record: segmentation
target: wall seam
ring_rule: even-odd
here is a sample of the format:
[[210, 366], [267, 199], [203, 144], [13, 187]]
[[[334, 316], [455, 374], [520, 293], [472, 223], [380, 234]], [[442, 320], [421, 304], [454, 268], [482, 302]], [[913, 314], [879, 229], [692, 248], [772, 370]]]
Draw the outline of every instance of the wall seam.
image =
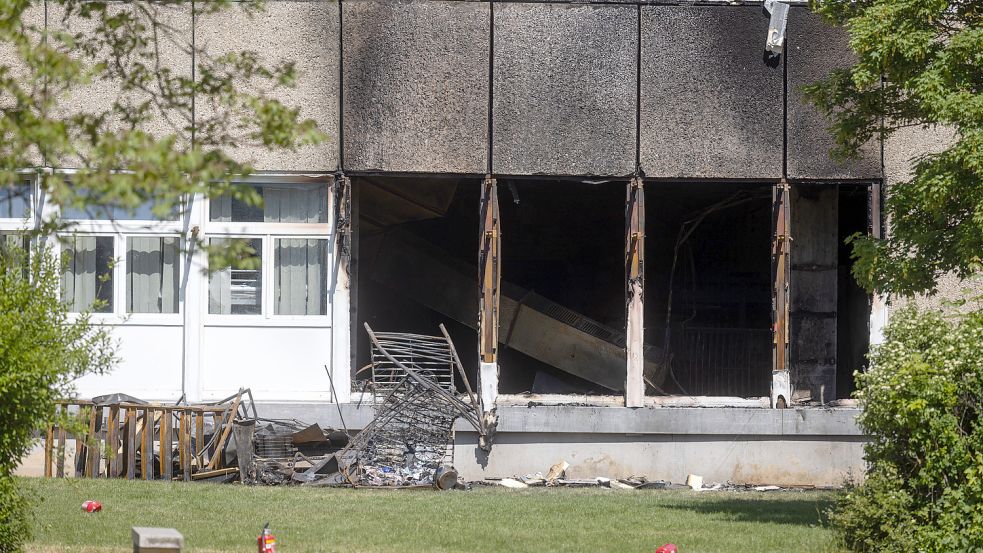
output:
[[338, 0], [338, 42], [339, 46], [338, 67], [339, 72], [338, 77], [338, 118], [338, 171], [343, 173], [345, 164], [344, 135], [344, 42], [343, 9], [343, 0]]
[[635, 41], [635, 175], [641, 174], [642, 170], [642, 5], [638, 3], [635, 15], [636, 30]]
[[487, 133], [486, 173], [490, 175], [493, 171], [493, 108], [494, 86], [494, 49], [495, 1], [489, 1], [489, 46], [488, 69], [488, 94], [487, 117]]

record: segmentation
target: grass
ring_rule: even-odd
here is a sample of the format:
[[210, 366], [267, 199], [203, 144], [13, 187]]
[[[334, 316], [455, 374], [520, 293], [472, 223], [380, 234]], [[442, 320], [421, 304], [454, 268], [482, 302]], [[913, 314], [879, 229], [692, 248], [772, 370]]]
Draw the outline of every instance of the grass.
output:
[[[191, 483], [21, 478], [23, 487], [38, 498], [37, 529], [29, 550], [40, 553], [131, 550], [130, 526], [175, 527], [185, 535], [186, 551], [255, 551], [256, 538], [265, 522], [269, 521], [282, 553], [341, 551], [348, 552], [457, 552], [494, 551], [531, 552], [589, 551], [650, 552], [663, 543], [674, 542], [683, 553], [837, 552], [835, 533], [820, 521], [836, 494], [815, 492], [711, 492], [587, 489], [529, 489], [477, 488], [468, 492], [439, 492], [428, 490], [368, 490], [259, 487]], [[98, 500], [104, 505], [102, 513], [88, 514], [79, 508], [86, 499]]]

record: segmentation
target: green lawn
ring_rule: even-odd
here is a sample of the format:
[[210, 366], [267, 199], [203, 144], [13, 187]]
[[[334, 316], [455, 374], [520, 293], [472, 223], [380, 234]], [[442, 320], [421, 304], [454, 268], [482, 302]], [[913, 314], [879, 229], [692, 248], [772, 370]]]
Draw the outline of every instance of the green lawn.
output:
[[[39, 498], [35, 540], [28, 550], [37, 552], [130, 550], [130, 526], [174, 526], [185, 535], [186, 550], [255, 552], [255, 540], [265, 521], [270, 521], [282, 553], [317, 552], [407, 552], [426, 551], [457, 552], [504, 551], [544, 553], [563, 551], [651, 552], [660, 544], [674, 541], [683, 553], [835, 552], [835, 534], [820, 521], [836, 495], [816, 492], [697, 492], [683, 491], [534, 488], [520, 491], [480, 487], [468, 492], [439, 492], [428, 490], [369, 490], [254, 487], [208, 484], [59, 479], [21, 479], [23, 486]], [[103, 502], [103, 512], [89, 515], [79, 508], [86, 498]]]

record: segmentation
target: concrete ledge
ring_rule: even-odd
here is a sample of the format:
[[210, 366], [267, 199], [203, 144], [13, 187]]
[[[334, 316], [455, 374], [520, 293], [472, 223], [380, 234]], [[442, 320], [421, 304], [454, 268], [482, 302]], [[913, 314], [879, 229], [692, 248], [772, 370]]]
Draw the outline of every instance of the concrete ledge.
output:
[[[573, 406], [499, 406], [497, 433], [608, 434], [631, 435], [677, 435], [795, 437], [863, 437], [855, 420], [861, 410], [850, 408], [806, 408], [781, 410], [754, 408], [668, 408], [650, 407], [640, 408]], [[341, 429], [341, 421], [336, 404], [324, 403], [260, 403], [256, 405], [260, 416], [267, 418], [291, 418]], [[361, 429], [373, 419], [372, 403], [365, 401], [360, 407], [356, 404], [341, 404], [342, 416], [349, 429]], [[472, 427], [460, 420], [455, 428], [459, 432], [468, 432]]]

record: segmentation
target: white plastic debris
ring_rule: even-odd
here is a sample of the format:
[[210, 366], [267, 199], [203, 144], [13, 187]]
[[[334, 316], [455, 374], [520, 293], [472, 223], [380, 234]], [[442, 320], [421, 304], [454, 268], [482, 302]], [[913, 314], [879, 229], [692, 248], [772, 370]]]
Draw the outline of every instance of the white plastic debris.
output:
[[779, 486], [773, 485], [767, 485], [763, 486], [758, 486], [753, 489], [756, 491], [764, 492], [767, 491], [777, 491], [781, 489]]
[[528, 485], [515, 479], [511, 478], [504, 478], [499, 481], [499, 485], [507, 488], [514, 489], [521, 489], [528, 488]]
[[703, 486], [703, 477], [693, 474], [688, 474], [686, 481], [686, 485], [695, 490], [700, 490]]

